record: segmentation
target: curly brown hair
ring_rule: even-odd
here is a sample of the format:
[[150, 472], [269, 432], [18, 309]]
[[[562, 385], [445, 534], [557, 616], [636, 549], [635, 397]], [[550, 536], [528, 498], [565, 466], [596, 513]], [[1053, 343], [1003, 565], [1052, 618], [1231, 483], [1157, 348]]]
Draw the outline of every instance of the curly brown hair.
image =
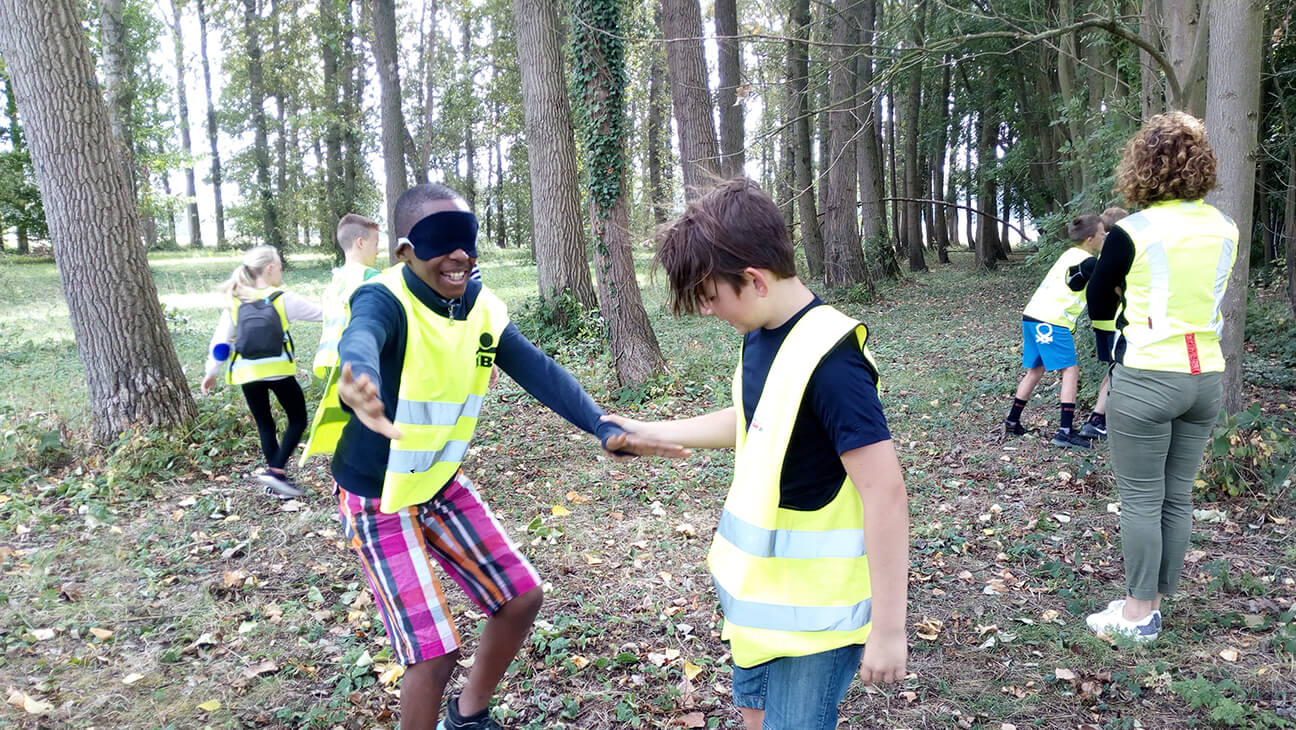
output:
[[1205, 127], [1202, 121], [1188, 114], [1176, 111], [1152, 116], [1128, 142], [1116, 170], [1117, 188], [1131, 207], [1141, 208], [1153, 203], [1174, 200], [1197, 200], [1217, 186], [1216, 157], [1208, 142]]

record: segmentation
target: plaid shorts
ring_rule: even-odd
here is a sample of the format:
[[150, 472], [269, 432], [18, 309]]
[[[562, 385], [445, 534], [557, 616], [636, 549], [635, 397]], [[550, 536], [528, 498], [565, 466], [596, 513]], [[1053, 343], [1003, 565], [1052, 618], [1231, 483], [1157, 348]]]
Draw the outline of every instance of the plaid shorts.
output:
[[433, 566], [435, 560], [487, 614], [493, 614], [508, 601], [541, 585], [537, 571], [507, 536], [499, 522], [462, 471], [440, 493], [426, 503], [408, 507], [389, 515], [379, 511], [380, 499], [353, 495], [334, 483], [344, 534], [360, 558], [398, 662], [406, 666], [450, 653], [461, 644]]

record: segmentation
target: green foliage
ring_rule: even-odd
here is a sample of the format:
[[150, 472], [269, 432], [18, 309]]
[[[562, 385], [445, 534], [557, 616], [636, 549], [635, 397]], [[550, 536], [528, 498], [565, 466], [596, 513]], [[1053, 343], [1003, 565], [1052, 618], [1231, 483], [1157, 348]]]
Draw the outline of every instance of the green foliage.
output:
[[1291, 723], [1271, 712], [1254, 708], [1248, 700], [1246, 689], [1231, 679], [1214, 682], [1197, 674], [1193, 679], [1181, 680], [1171, 683], [1170, 690], [1184, 698], [1190, 709], [1207, 711], [1210, 720], [1231, 727], [1266, 728], [1281, 728], [1292, 727]]
[[65, 466], [73, 460], [74, 453], [65, 427], [54, 415], [19, 411], [8, 407], [0, 407], [0, 483], [14, 483], [36, 474], [48, 472]]
[[1242, 497], [1253, 504], [1257, 499], [1276, 500], [1290, 495], [1292, 474], [1296, 459], [1296, 439], [1292, 438], [1289, 428], [1274, 417], [1262, 414], [1259, 404], [1253, 404], [1250, 408], [1235, 415], [1222, 413], [1212, 433], [1206, 449], [1206, 457], [1196, 484], [1197, 493], [1208, 500]]
[[512, 321], [524, 335], [543, 350], [552, 355], [582, 344], [601, 347], [604, 326], [603, 321], [596, 310], [586, 310], [569, 291], [564, 291], [553, 306], [548, 305], [538, 296], [530, 297], [510, 313]]
[[1256, 375], [1255, 380], [1267, 382], [1277, 387], [1296, 388], [1296, 335], [1296, 323], [1283, 289], [1286, 283], [1283, 267], [1274, 266], [1269, 274], [1258, 276], [1248, 297], [1245, 342], [1254, 347], [1254, 352], [1247, 353], [1243, 365], [1248, 375]]

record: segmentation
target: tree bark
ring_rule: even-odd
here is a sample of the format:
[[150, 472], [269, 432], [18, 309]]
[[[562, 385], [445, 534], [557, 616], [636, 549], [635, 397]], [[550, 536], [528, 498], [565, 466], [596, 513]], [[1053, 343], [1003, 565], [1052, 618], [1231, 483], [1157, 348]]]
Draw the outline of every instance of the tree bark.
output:
[[[987, 111], [983, 110], [979, 116], [977, 128], [978, 132], [977, 154], [978, 206], [984, 211], [997, 211], [994, 171], [996, 159], [995, 148], [998, 135], [998, 123], [988, 119]], [[986, 215], [977, 215], [978, 228], [976, 238], [976, 264], [979, 269], [992, 270], [997, 267], [998, 233], [995, 219]]]
[[899, 169], [897, 143], [897, 111], [894, 92], [894, 85], [888, 82], [886, 98], [887, 98], [886, 143], [889, 165], [886, 174], [889, 181], [889, 188], [891, 200], [891, 230], [890, 245], [898, 256], [902, 251], [902, 240], [904, 228], [903, 209], [899, 199], [903, 192], [898, 174]]
[[254, 163], [255, 169], [254, 196], [260, 203], [264, 242], [275, 247], [283, 255], [284, 242], [280, 231], [278, 211], [271, 185], [267, 122], [264, 107], [266, 96], [263, 77], [262, 54], [258, 29], [260, 21], [256, 0], [243, 0], [246, 36], [244, 49], [247, 56], [249, 107], [251, 111], [254, 139]]
[[715, 0], [714, 7], [718, 55], [718, 73], [717, 102], [720, 120], [720, 134], [721, 172], [724, 177], [732, 178], [744, 175], [745, 155], [744, 110], [737, 94], [742, 74], [736, 0]]
[[1284, 230], [1283, 235], [1287, 275], [1287, 290], [1290, 306], [1294, 315], [1296, 315], [1296, 138], [1291, 137], [1292, 131], [1288, 126], [1288, 173], [1284, 212]]
[[710, 185], [715, 175], [720, 172], [712, 103], [709, 90], [707, 69], [702, 47], [702, 24], [699, 0], [661, 0], [662, 28], [666, 43], [666, 53], [676, 122], [686, 200], [692, 200]]
[[540, 296], [554, 315], [562, 317], [560, 298], [567, 291], [584, 310], [594, 309], [597, 301], [589, 270], [580, 205], [576, 157], [570, 106], [563, 65], [562, 31], [557, 6], [547, 0], [514, 0], [514, 12], [526, 131], [526, 148], [529, 160], [532, 223]]
[[382, 125], [382, 143], [384, 164], [389, 253], [392, 264], [396, 261], [395, 203], [408, 188], [408, 176], [405, 160], [405, 127], [401, 105], [401, 97], [397, 50], [398, 43], [394, 0], [372, 0], [374, 56], [380, 82], [380, 102]]
[[[946, 55], [943, 63], [941, 92], [937, 102], [940, 106], [938, 117], [937, 137], [930, 168], [931, 198], [942, 199], [945, 193], [945, 164], [948, 144], [950, 120], [950, 104], [949, 99], [952, 83], [952, 56]], [[950, 245], [950, 227], [946, 211], [950, 209], [945, 206], [939, 206], [933, 212], [934, 220], [933, 231], [940, 263], [949, 263], [948, 249]]]
[[321, 111], [325, 119], [323, 134], [323, 197], [324, 203], [320, 226], [322, 246], [330, 250], [336, 263], [341, 263], [346, 256], [334, 234], [338, 220], [349, 211], [342, 208], [342, 180], [343, 174], [342, 151], [344, 104], [339, 95], [344, 86], [341, 76], [341, 50], [344, 44], [337, 0], [321, 0], [319, 13], [322, 61], [324, 107]]
[[173, 45], [177, 77], [176, 83], [178, 124], [181, 141], [181, 148], [186, 160], [184, 167], [188, 217], [189, 246], [201, 248], [202, 244], [201, 228], [197, 200], [195, 171], [192, 162], [192, 144], [187, 95], [187, 84], [185, 78], [186, 62], [182, 32], [182, 12], [185, 0], [171, 0]]
[[1212, 41], [1207, 73], [1206, 127], [1218, 160], [1218, 187], [1206, 199], [1236, 222], [1239, 232], [1236, 260], [1222, 304], [1224, 328], [1221, 344], [1226, 365], [1223, 381], [1223, 408], [1234, 414], [1246, 406], [1242, 368], [1248, 287], [1258, 127], [1262, 50], [1265, 46], [1263, 35], [1264, 3], [1259, 0], [1217, 0], [1210, 5], [1209, 30]]
[[196, 8], [199, 22], [200, 54], [203, 71], [206, 106], [206, 129], [210, 148], [211, 164], [210, 178], [213, 189], [213, 200], [215, 212], [216, 234], [216, 246], [223, 249], [226, 245], [225, 218], [222, 190], [222, 172], [220, 152], [218, 141], [218, 128], [215, 107], [212, 100], [211, 68], [207, 44], [207, 17], [203, 0], [196, 0]]
[[97, 443], [107, 444], [132, 425], [171, 426], [187, 423], [197, 412], [170, 337], [143, 249], [139, 245], [139, 216], [128, 182], [130, 174], [116, 158], [108, 115], [99, 92], [78, 5], [72, 0], [46, 0], [38, 4], [19, 0], [0, 0], [0, 53], [11, 71], [45, 206], [58, 269], [91, 401], [92, 434]]
[[861, 52], [857, 59], [857, 77], [860, 93], [859, 106], [863, 119], [857, 147], [861, 229], [861, 237], [867, 243], [884, 245], [887, 231], [881, 176], [882, 166], [880, 156], [880, 121], [876, 112], [876, 91], [874, 87], [873, 56], [875, 52], [876, 0], [861, 0], [859, 4], [860, 40]]
[[787, 45], [787, 85], [790, 103], [787, 122], [791, 125], [795, 159], [794, 182], [801, 238], [807, 261], [808, 272], [811, 279], [822, 280], [824, 272], [824, 246], [816, 202], [815, 177], [810, 128], [809, 95], [809, 75], [806, 43], [809, 39], [810, 13], [809, 0], [793, 0], [789, 17], [790, 39]]
[[[1182, 98], [1175, 99], [1168, 90], [1166, 94], [1170, 107], [1185, 111], [1199, 118], [1203, 117], [1206, 107], [1207, 83], [1207, 42], [1209, 31], [1207, 19], [1208, 0], [1177, 0], [1162, 7], [1168, 26], [1167, 54], [1182, 90]], [[1232, 4], [1229, 0], [1223, 0], [1224, 7]]]
[[[1147, 50], [1139, 50], [1141, 84], [1140, 101], [1142, 117], [1144, 121], [1165, 110], [1164, 90], [1160, 75], [1160, 69]], [[1161, 0], [1142, 0], [1139, 31], [1140, 37], [1157, 47], [1161, 47]]]
[[[366, 84], [366, 64], [363, 59], [363, 34], [358, 33], [358, 27], [364, 27], [365, 4], [355, 6], [352, 0], [345, 0], [344, 11], [341, 15], [343, 44], [339, 59], [343, 88], [343, 163], [342, 192], [340, 209], [345, 212], [356, 211], [359, 195], [359, 182], [362, 174], [366, 169], [364, 141], [361, 135], [363, 128], [363, 101]], [[353, 16], [358, 8], [363, 21], [357, 25]]]
[[463, 60], [465, 71], [465, 77], [461, 82], [461, 91], [463, 95], [464, 125], [463, 133], [465, 176], [464, 193], [470, 206], [476, 208], [476, 143], [474, 135], [476, 96], [475, 98], [473, 65], [476, 61], [473, 57], [473, 34], [472, 9], [469, 4], [465, 4], [462, 9], [463, 14], [461, 31]]
[[625, 109], [626, 64], [619, 3], [611, 8], [594, 0], [574, 0], [573, 56], [577, 77], [588, 79], [577, 92], [582, 94], [580, 116], [584, 129], [590, 226], [596, 237], [595, 254], [600, 310], [609, 328], [611, 356], [620, 386], [639, 386], [664, 371], [665, 362], [640, 295], [630, 243], [626, 176], [629, 124]]
[[[922, 184], [920, 168], [919, 145], [922, 80], [922, 55], [913, 60], [908, 73], [908, 88], [906, 92], [904, 117], [906, 122], [905, 141], [905, 195], [914, 199], [922, 197]], [[913, 272], [928, 270], [923, 252], [922, 205], [916, 202], [907, 202], [906, 207], [906, 223], [905, 236], [908, 250], [909, 270]], [[920, 49], [923, 43], [926, 0], [919, 0], [915, 12], [910, 40], [910, 49]]]
[[[667, 221], [671, 198], [668, 181], [670, 149], [669, 140], [669, 99], [666, 94], [666, 63], [663, 50], [654, 43], [647, 51], [650, 55], [646, 134], [646, 162], [649, 178], [649, 194], [654, 224], [661, 225]], [[659, 5], [655, 10], [655, 23], [659, 28], [661, 24], [661, 11]]]
[[830, 51], [829, 77], [830, 81], [829, 132], [826, 155], [823, 164], [827, 166], [828, 178], [825, 213], [824, 242], [825, 285], [830, 288], [841, 288], [869, 282], [860, 239], [858, 223], [857, 172], [854, 140], [860, 128], [854, 110], [856, 67], [853, 48], [858, 42], [858, 25], [850, 13], [854, 0], [836, 0], [830, 13], [833, 45]]

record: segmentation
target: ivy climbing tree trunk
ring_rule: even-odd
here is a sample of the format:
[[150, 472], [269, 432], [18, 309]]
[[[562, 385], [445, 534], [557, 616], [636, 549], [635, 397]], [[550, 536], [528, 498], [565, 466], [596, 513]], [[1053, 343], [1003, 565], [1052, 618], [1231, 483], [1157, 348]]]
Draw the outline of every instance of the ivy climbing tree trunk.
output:
[[139, 246], [140, 220], [129, 184], [129, 175], [113, 153], [113, 138], [81, 22], [81, 10], [76, 0], [0, 0], [0, 53], [11, 72], [45, 206], [56, 262], [90, 396], [93, 439], [106, 445], [131, 425], [178, 426], [196, 417], [196, 409], [169, 335], [143, 248]]
[[1264, 3], [1260, 0], [1216, 0], [1210, 4], [1209, 25], [1211, 49], [1207, 73], [1206, 128], [1218, 161], [1218, 187], [1206, 199], [1235, 221], [1239, 230], [1236, 260], [1222, 305], [1224, 328], [1221, 344], [1225, 359], [1223, 382], [1223, 408], [1233, 414], [1246, 406], [1242, 370], [1247, 307], [1258, 128], [1262, 50], [1266, 46], [1263, 34]]
[[531, 214], [540, 296], [554, 315], [561, 318], [565, 313], [560, 300], [568, 293], [583, 310], [595, 309], [597, 300], [589, 272], [580, 202], [576, 156], [570, 105], [563, 67], [562, 35], [557, 6], [549, 0], [513, 0], [514, 13], [526, 132], [526, 144], [531, 194]]
[[669, 77], [677, 129], [686, 199], [691, 200], [709, 185], [713, 176], [720, 172], [714, 119], [702, 42], [702, 24], [699, 0], [661, 0], [663, 34], [665, 38]]
[[626, 151], [631, 126], [625, 112], [626, 65], [624, 37], [621, 30], [622, 0], [574, 0], [572, 46], [574, 86], [577, 94], [576, 116], [582, 129], [590, 223], [595, 236], [595, 269], [597, 273], [600, 310], [609, 327], [611, 354], [620, 386], [639, 386], [665, 370], [665, 362], [641, 298], [630, 244], [626, 176]]

